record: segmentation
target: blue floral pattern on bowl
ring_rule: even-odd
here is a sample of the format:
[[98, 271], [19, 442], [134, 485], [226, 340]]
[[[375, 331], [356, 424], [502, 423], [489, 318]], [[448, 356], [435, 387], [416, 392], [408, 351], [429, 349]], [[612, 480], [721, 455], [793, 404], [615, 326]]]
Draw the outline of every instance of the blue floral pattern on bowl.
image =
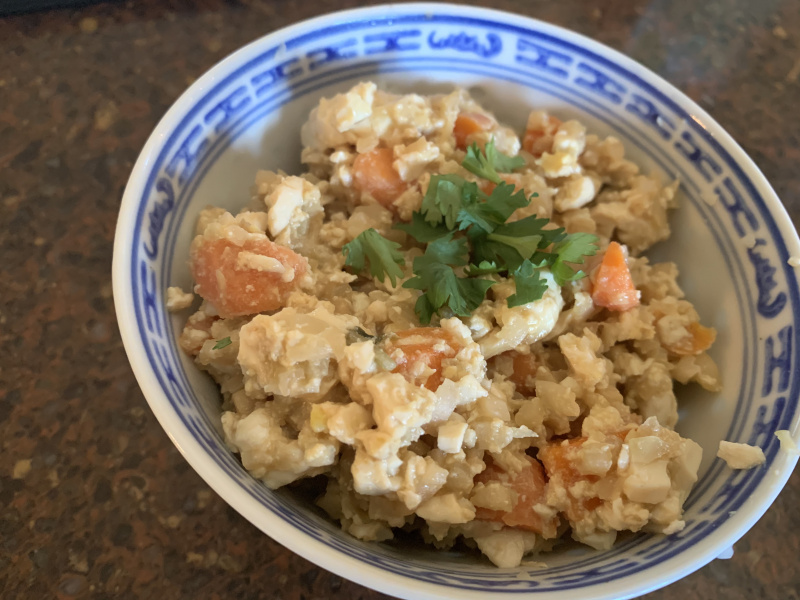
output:
[[[383, 16], [346, 13], [332, 25], [298, 27], [276, 44], [265, 38], [221, 64], [169, 130], [163, 131], [156, 152], [142, 168], [147, 178], [131, 212], [135, 219], [130, 247], [125, 249], [136, 333], [144, 346], [149, 366], [180, 425], [212, 461], [216, 469], [266, 510], [321, 544], [386, 573], [467, 591], [517, 594], [577, 590], [635, 575], [644, 575], [697, 544], [719, 527], [741, 530], [750, 525], [735, 522], [736, 513], [768, 477], [780, 454], [774, 431], [796, 426], [800, 361], [797, 350], [800, 295], [785, 236], [764, 196], [772, 193], [757, 171], [708, 125], [707, 120], [641, 68], [599, 45], [554, 27], [490, 11], [463, 11], [453, 5], [386, 7]], [[341, 533], [338, 527], [309, 509], [296, 506], [288, 494], [273, 492], [247, 474], [220, 438], [218, 422], [199, 403], [176, 342], [176, 330], [164, 306], [165, 289], [173, 283], [173, 267], [188, 250], [177, 242], [193, 195], [210, 169], [237, 138], [300, 97], [317, 98], [322, 90], [376, 77], [400, 79], [422, 74], [440, 82], [456, 76], [482, 78], [540, 92], [619, 131], [659, 168], [682, 181], [684, 196], [703, 220], [704, 233], [714, 237], [736, 293], [729, 324], [740, 329], [744, 347], [739, 364], [722, 366], [740, 373], [736, 407], [724, 438], [762, 446], [767, 458], [766, 466], [748, 471], [729, 471], [719, 460], [710, 464], [687, 502], [687, 528], [674, 536], [631, 535], [605, 553], [586, 552], [543, 569], [510, 572], [448, 553], [436, 562], [422, 554], [417, 559], [388, 544], [364, 544]], [[775, 494], [783, 482], [771, 481]]]

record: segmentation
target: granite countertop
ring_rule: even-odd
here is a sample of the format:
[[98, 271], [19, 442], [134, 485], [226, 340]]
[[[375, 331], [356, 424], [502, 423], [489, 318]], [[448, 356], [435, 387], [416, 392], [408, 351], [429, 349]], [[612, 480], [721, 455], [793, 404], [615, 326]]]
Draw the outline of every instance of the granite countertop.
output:
[[[318, 568], [272, 541], [227, 506], [189, 467], [154, 419], [130, 370], [116, 326], [110, 279], [112, 245], [116, 217], [124, 185], [139, 151], [159, 118], [186, 86], [222, 57], [249, 41], [295, 21], [357, 3], [352, 1], [144, 0], [0, 18], [0, 246], [2, 250], [0, 324], [0, 585], [3, 598], [187, 598], [376, 599], [385, 597]], [[534, 16], [581, 32], [638, 59], [692, 97], [728, 129], [766, 174], [797, 225], [800, 213], [800, 0], [745, 0], [669, 1], [493, 0], [491, 6]], [[779, 600], [799, 599], [800, 475], [797, 471], [771, 510], [736, 546], [733, 560], [718, 560], [679, 582], [646, 597], [654, 600], [709, 598]]]

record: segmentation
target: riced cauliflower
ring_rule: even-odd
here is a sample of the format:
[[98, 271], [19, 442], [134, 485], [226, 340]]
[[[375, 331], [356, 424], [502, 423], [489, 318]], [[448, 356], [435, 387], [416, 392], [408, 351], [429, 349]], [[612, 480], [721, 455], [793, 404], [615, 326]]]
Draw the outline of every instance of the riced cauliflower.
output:
[[[188, 309], [197, 294], [203, 302], [186, 322], [179, 344], [218, 382], [223, 396], [222, 424], [226, 442], [249, 472], [273, 489], [319, 475], [325, 486], [316, 502], [349, 533], [366, 541], [389, 541], [400, 527], [438, 548], [475, 548], [500, 568], [516, 567], [528, 555], [545, 552], [567, 537], [597, 549], [609, 549], [620, 531], [677, 532], [684, 528], [683, 505], [697, 477], [702, 448], [673, 431], [679, 417], [674, 381], [720, 390], [719, 371], [707, 352], [715, 338], [678, 286], [678, 268], [672, 263], [651, 264], [641, 252], [670, 235], [666, 212], [675, 206], [676, 181], [664, 184], [626, 159], [620, 140], [592, 135], [578, 121], [563, 121], [544, 111], [533, 111], [521, 136], [460, 90], [437, 96], [394, 95], [363, 82], [347, 92], [320, 101], [301, 130], [306, 173], [299, 175], [262, 171], [257, 174], [251, 200], [238, 215], [210, 206], [200, 213], [190, 256], [195, 293], [169, 288], [166, 295], [170, 310]], [[723, 442], [719, 456], [738, 469], [763, 463], [761, 449]]]

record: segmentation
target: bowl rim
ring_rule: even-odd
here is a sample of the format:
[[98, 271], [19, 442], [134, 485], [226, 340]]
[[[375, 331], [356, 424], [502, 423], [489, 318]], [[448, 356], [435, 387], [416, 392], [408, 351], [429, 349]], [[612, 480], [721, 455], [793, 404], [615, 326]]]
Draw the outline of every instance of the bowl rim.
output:
[[[215, 64], [182, 93], [163, 116], [143, 147], [128, 179], [119, 212], [113, 250], [112, 275], [115, 310], [124, 346], [137, 381], [152, 411], [172, 442], [201, 478], [232, 507], [260, 530], [293, 552], [320, 566], [352, 581], [388, 594], [414, 594], [406, 597], [438, 599], [452, 597], [446, 585], [415, 581], [399, 574], [390, 573], [326, 546], [272, 513], [241, 490], [229, 486], [230, 477], [211, 458], [174, 412], [149, 364], [134, 321], [130, 317], [134, 312], [132, 288], [128, 268], [132, 255], [133, 224], [146, 183], [150, 163], [174, 126], [193, 104], [226, 75], [253, 55], [301, 32], [313, 30], [324, 23], [348, 21], [376, 15], [434, 14], [443, 11], [450, 13], [465, 11], [474, 17], [541, 30], [566, 40], [571, 40], [615, 63], [665, 93], [706, 128], [756, 186], [778, 227], [778, 232], [792, 256], [800, 255], [800, 241], [785, 208], [763, 174], [749, 156], [711, 116], [680, 90], [649, 69], [618, 51], [579, 33], [534, 18], [494, 9], [447, 3], [394, 3], [332, 12], [281, 28], [250, 42]], [[650, 568], [614, 581], [583, 587], [596, 600], [627, 598], [663, 587], [700, 568], [715, 558], [726, 555], [734, 543], [745, 534], [766, 511], [787, 482], [798, 459], [782, 451], [773, 465], [776, 477], [758, 483], [757, 492], [739, 510], [739, 515], [687, 550], [669, 559], [670, 570], [653, 578]], [[518, 597], [563, 598], [576, 590], [518, 593]], [[459, 596], [466, 598], [485, 597], [485, 592], [459, 589]], [[800, 411], [796, 411], [792, 421], [796, 430]]]

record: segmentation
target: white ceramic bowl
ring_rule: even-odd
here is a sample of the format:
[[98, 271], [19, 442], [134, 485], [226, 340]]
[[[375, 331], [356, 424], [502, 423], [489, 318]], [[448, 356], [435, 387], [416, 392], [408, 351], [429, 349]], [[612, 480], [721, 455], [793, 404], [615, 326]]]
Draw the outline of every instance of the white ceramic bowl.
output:
[[[724, 555], [767, 509], [788, 478], [796, 459], [779, 450], [775, 429], [798, 430], [800, 298], [796, 273], [786, 260], [800, 254], [797, 235], [773, 190], [741, 148], [701, 109], [673, 87], [627, 57], [567, 30], [512, 14], [456, 5], [407, 4], [375, 7], [323, 16], [279, 31], [250, 44], [211, 69], [175, 103], [150, 137], [134, 168], [123, 199], [115, 240], [113, 270], [115, 303], [125, 346], [138, 381], [156, 417], [187, 460], [218, 494], [262, 531], [324, 568], [381, 591], [406, 598], [485, 598], [488, 593], [504, 592], [509, 598], [627, 598], [663, 586]], [[209, 203], [236, 210], [246, 202], [257, 168], [299, 170], [299, 127], [318, 100], [369, 78], [393, 90], [430, 92], [463, 85], [504, 121], [522, 130], [530, 107], [546, 107], [563, 118], [578, 118], [597, 133], [617, 135], [638, 163], [682, 180], [681, 205], [672, 218], [674, 236], [651, 254], [678, 262], [685, 290], [706, 322], [720, 331], [712, 353], [721, 368], [725, 391], [713, 395], [691, 387], [680, 390], [682, 420], [678, 430], [702, 444], [705, 454], [699, 481], [686, 504], [686, 530], [674, 536], [630, 535], [606, 553], [572, 548], [546, 557], [547, 568], [496, 569], [479, 557], [358, 542], [288, 491], [273, 492], [249, 476], [222, 443], [217, 389], [180, 351], [175, 340], [185, 317], [167, 314], [163, 299], [168, 284], [189, 289], [188, 248], [198, 211]], [[720, 439], [760, 445], [768, 458], [765, 466], [747, 471], [732, 471], [714, 456]]]

